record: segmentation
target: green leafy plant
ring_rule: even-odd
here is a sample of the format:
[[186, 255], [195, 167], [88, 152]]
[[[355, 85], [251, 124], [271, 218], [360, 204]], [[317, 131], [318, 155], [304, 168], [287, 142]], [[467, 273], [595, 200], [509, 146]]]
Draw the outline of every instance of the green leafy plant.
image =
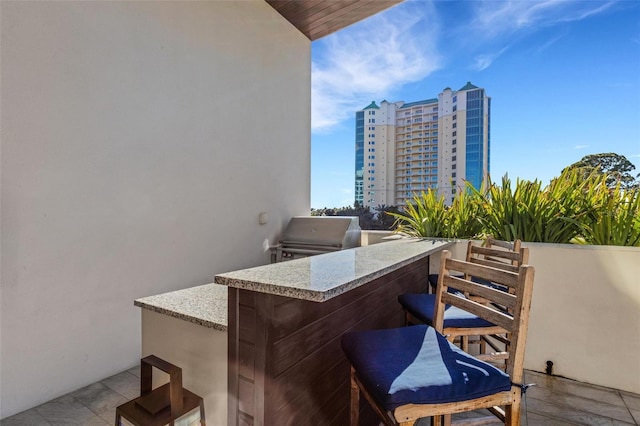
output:
[[607, 174], [602, 172], [585, 174], [583, 169], [567, 168], [544, 188], [539, 180], [532, 181], [517, 179], [514, 188], [508, 176], [503, 177], [500, 187], [488, 180], [478, 189], [467, 182], [467, 190], [457, 194], [450, 207], [445, 205], [444, 196], [438, 196], [436, 191], [432, 189], [415, 196], [405, 207], [404, 211], [387, 213], [395, 218], [396, 232], [414, 237], [469, 238], [490, 234], [498, 239], [511, 241], [516, 239], [531, 242], [640, 246], [640, 188], [624, 188], [620, 183], [611, 188]]
[[[447, 210], [446, 215], [447, 236], [451, 238], [470, 238], [475, 237], [483, 233], [483, 224], [481, 220], [485, 213], [481, 202], [469, 191], [463, 191], [457, 193], [453, 200], [451, 207]], [[479, 191], [484, 192], [484, 185]]]
[[558, 243], [568, 243], [582, 231], [577, 217], [584, 214], [581, 188], [582, 184], [576, 172], [569, 171], [562, 177], [554, 180], [549, 186], [543, 189], [540, 181], [517, 180], [513, 191], [510, 179], [506, 176], [502, 178], [502, 186], [488, 182], [486, 191], [481, 191], [468, 184], [469, 189], [476, 197], [484, 210], [484, 215], [478, 218], [483, 224], [485, 233], [493, 235], [496, 239], [511, 240], [520, 239], [524, 241]]
[[436, 190], [429, 190], [413, 197], [411, 202], [406, 205], [403, 212], [387, 212], [396, 218], [395, 224], [397, 233], [415, 237], [466, 238], [473, 238], [482, 231], [482, 225], [478, 218], [481, 214], [482, 208], [475, 198], [465, 191], [457, 193], [450, 207], [445, 205], [444, 196], [438, 196]]
[[603, 185], [596, 186], [591, 192], [589, 200], [592, 204], [592, 214], [586, 215], [581, 219], [582, 235], [572, 242], [580, 244], [631, 246], [640, 247], [640, 189], [623, 190], [619, 183], [612, 190]]
[[407, 203], [403, 212], [396, 213], [392, 212], [387, 212], [396, 219], [394, 225], [396, 228], [395, 232], [401, 234], [413, 237], [447, 237], [446, 232], [445, 220], [446, 216], [446, 208], [443, 196], [438, 196], [436, 190], [428, 189], [427, 191], [413, 197], [411, 202]]

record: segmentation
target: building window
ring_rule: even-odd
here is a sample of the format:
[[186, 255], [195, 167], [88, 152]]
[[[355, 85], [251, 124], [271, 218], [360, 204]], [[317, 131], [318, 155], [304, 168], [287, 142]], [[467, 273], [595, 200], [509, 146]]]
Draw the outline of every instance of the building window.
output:
[[455, 136], [453, 137], [457, 136], [457, 131], [453, 131], [452, 136]]
[[455, 112], [457, 111], [457, 105], [455, 105], [452, 107], [452, 111]]
[[455, 172], [452, 173], [452, 178], [456, 178], [457, 177], [457, 173]]
[[457, 128], [457, 123], [453, 123], [452, 126], [452, 128]]
[[453, 116], [453, 120], [456, 120], [457, 119], [457, 115], [455, 113]]
[[456, 145], [457, 141], [458, 140], [454, 139], [452, 141], [452, 145]]
[[456, 169], [456, 164], [453, 164], [452, 167], [452, 169]]
[[458, 102], [457, 101], [457, 95], [455, 96], [453, 96], [452, 101], [454, 103]]
[[457, 160], [457, 156], [454, 155], [452, 158], [452, 161], [456, 161]]
[[457, 148], [455, 147], [452, 148], [452, 153], [456, 153], [457, 152]]

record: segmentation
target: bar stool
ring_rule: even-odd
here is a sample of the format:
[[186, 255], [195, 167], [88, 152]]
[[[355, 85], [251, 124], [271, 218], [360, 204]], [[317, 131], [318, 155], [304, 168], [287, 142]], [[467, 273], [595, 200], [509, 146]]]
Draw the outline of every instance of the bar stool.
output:
[[[123, 426], [131, 424], [135, 426], [191, 426], [198, 423], [202, 426], [206, 426], [203, 398], [182, 387], [182, 369], [153, 355], [141, 359], [141, 396], [121, 405], [116, 408], [115, 426]], [[152, 390], [152, 366], [169, 375], [169, 383]], [[199, 412], [195, 409], [199, 408]]]

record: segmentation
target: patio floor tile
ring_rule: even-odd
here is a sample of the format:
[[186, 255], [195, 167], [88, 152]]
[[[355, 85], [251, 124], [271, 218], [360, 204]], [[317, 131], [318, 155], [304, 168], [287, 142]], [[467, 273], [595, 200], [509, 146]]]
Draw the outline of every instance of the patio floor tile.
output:
[[[525, 371], [525, 382], [538, 384], [530, 388], [523, 399], [522, 426], [528, 426], [608, 425], [619, 426], [640, 424], [640, 395], [608, 388], [582, 383], [568, 379], [530, 371]], [[94, 426], [113, 425], [117, 406], [139, 395], [139, 368], [135, 367], [85, 387], [36, 407], [0, 421], [0, 426], [71, 426], [75, 425]], [[481, 415], [485, 416], [487, 411], [457, 414], [455, 418], [466, 418]], [[428, 419], [424, 419], [416, 424], [422, 426], [431, 424]]]
[[47, 422], [53, 426], [64, 426], [81, 425], [92, 426], [96, 425], [103, 426], [106, 422], [88, 408], [69, 394], [68, 394], [34, 408]]
[[100, 381], [104, 385], [123, 396], [128, 400], [138, 397], [140, 394], [140, 379], [128, 371], [125, 371]]
[[95, 414], [101, 417], [113, 411], [115, 416], [115, 408], [120, 405], [128, 401], [128, 398], [116, 392], [101, 382], [97, 382], [86, 387], [71, 393], [70, 395], [87, 407]]
[[2, 426], [50, 426], [50, 423], [46, 421], [44, 417], [38, 413], [35, 409], [31, 409], [16, 415], [3, 420], [0, 422]]
[[[613, 419], [631, 424], [633, 424], [634, 420], [626, 406], [610, 404], [596, 400], [561, 392], [555, 392], [542, 387], [531, 387], [527, 393], [530, 402], [539, 407], [538, 401], [542, 402], [551, 406], [560, 406], [562, 412], [566, 412], [565, 416], [579, 415], [581, 419], [584, 413], [590, 414], [594, 416], [593, 423], [586, 422], [585, 424], [599, 424], [596, 419], [600, 417]], [[536, 411], [531, 404], [528, 409]]]
[[626, 406], [617, 390], [590, 384], [579, 382], [561, 377], [551, 376], [541, 373], [526, 370], [525, 377], [525, 383], [534, 383], [537, 385], [529, 389], [534, 392], [535, 387], [540, 387], [551, 390], [553, 392], [559, 392], [565, 394], [574, 395], [583, 398], [623, 407]]

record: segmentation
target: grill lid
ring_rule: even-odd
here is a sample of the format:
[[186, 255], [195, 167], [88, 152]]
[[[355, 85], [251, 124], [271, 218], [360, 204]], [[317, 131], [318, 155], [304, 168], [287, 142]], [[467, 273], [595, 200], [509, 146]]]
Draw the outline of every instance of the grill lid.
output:
[[298, 247], [313, 246], [313, 248], [326, 247], [332, 247], [345, 249], [360, 246], [360, 230], [358, 217], [342, 216], [297, 216], [292, 218], [284, 231], [280, 240], [283, 249], [287, 247]]

